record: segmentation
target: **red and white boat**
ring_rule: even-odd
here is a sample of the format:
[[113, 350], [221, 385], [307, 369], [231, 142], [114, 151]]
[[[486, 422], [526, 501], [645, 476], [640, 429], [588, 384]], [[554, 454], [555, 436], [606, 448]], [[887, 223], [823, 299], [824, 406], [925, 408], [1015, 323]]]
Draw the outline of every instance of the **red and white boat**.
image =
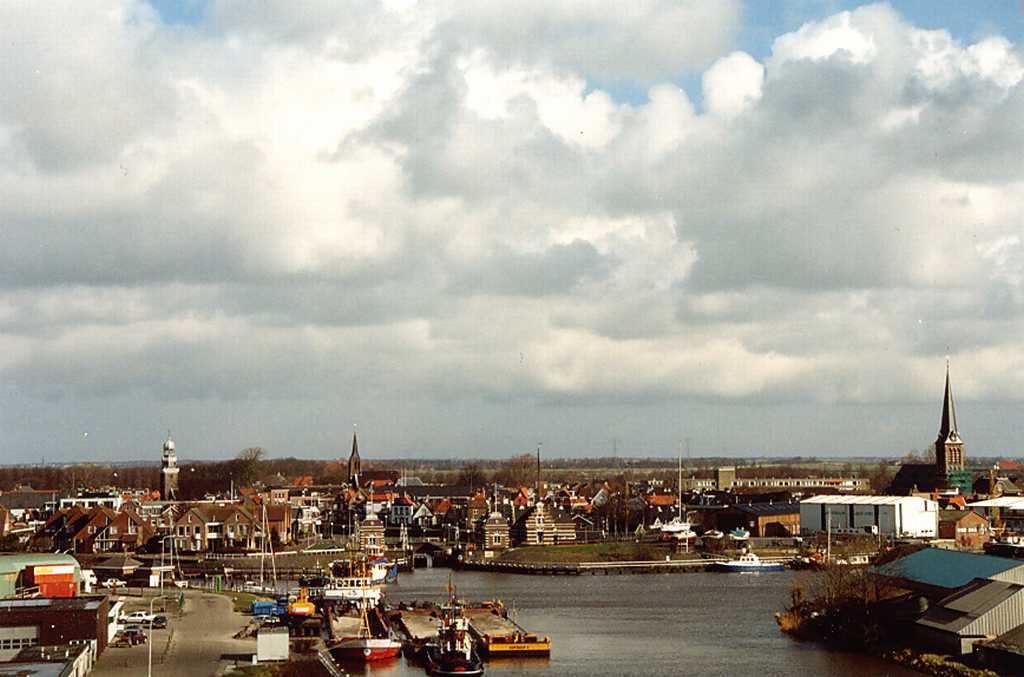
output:
[[353, 637], [340, 640], [329, 647], [329, 651], [333, 659], [340, 663], [350, 663], [363, 661], [368, 662], [388, 659], [398, 656], [402, 648], [402, 642], [389, 638]]
[[367, 662], [383, 660], [396, 657], [401, 653], [402, 643], [393, 637], [388, 630], [388, 637], [373, 637], [371, 633], [367, 608], [364, 604], [361, 608], [361, 615], [359, 629], [355, 636], [340, 637], [328, 644], [328, 650], [332, 658], [339, 663]]

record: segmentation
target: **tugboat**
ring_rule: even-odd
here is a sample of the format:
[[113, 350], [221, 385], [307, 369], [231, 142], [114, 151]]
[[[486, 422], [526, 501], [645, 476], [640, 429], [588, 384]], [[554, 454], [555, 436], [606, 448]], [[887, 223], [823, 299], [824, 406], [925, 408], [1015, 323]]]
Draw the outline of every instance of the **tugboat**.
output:
[[424, 657], [428, 674], [440, 677], [462, 676], [467, 677], [482, 675], [484, 671], [483, 663], [477, 653], [474, 641], [470, 635], [469, 622], [463, 613], [461, 604], [457, 600], [449, 582], [451, 594], [450, 603], [444, 607], [438, 634], [434, 642], [428, 643], [424, 648]]

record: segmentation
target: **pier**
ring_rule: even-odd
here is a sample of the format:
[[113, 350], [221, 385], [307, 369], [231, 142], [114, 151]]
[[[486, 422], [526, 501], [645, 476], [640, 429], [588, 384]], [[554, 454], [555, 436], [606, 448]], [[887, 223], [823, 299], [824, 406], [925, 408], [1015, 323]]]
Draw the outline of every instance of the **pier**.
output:
[[[458, 567], [468, 570], [486, 571], [534, 575], [608, 575], [664, 573], [680, 573], [704, 571], [713, 563], [728, 561], [727, 557], [710, 557], [701, 559], [657, 560], [605, 562], [558, 563], [533, 563], [489, 561], [469, 561], [460, 563]], [[760, 561], [787, 564], [792, 561], [791, 555], [782, 557], [763, 557]]]

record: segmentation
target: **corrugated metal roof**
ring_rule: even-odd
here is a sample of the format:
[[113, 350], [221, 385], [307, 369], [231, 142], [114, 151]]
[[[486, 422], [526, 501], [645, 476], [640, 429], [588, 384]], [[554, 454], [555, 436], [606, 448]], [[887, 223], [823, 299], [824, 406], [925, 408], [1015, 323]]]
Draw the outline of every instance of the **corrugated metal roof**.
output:
[[818, 504], [841, 504], [846, 505], [850, 504], [883, 505], [895, 505], [902, 502], [922, 500], [917, 497], [909, 496], [886, 496], [864, 495], [818, 495], [803, 500], [801, 503]]
[[999, 608], [1024, 589], [1022, 585], [984, 579], [977, 579], [966, 588], [942, 600], [917, 621], [921, 625], [949, 632], [968, 632], [971, 626], [981, 621], [981, 625], [992, 625], [984, 621], [987, 614], [995, 613], [996, 618], [992, 618], [998, 626], [1004, 615], [997, 612]]
[[73, 556], [65, 554], [5, 554], [0, 556], [0, 574], [10, 574], [19, 572], [25, 568], [30, 566], [53, 565], [65, 565], [69, 564], [79, 566], [78, 562]]
[[748, 514], [762, 516], [770, 516], [788, 514], [795, 514], [799, 513], [799, 502], [778, 502], [774, 503], [766, 503], [736, 504], [734, 507], [738, 510]]
[[1011, 509], [1016, 510], [1024, 510], [1024, 497], [1016, 497], [1005, 496], [971, 503], [967, 504], [969, 508], [981, 507], [984, 508], [994, 507]]
[[907, 556], [874, 568], [874, 573], [893, 578], [903, 578], [922, 584], [941, 588], [954, 589], [962, 587], [976, 578], [988, 578], [1018, 568], [1024, 568], [1024, 561], [936, 548], [926, 548]]

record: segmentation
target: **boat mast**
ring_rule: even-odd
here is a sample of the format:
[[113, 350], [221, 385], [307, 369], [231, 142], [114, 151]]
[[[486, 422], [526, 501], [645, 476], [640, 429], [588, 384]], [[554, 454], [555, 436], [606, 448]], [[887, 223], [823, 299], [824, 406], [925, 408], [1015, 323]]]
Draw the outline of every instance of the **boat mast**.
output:
[[678, 463], [677, 492], [677, 518], [681, 523], [682, 519], [682, 452], [683, 448], [681, 440], [679, 444]]

